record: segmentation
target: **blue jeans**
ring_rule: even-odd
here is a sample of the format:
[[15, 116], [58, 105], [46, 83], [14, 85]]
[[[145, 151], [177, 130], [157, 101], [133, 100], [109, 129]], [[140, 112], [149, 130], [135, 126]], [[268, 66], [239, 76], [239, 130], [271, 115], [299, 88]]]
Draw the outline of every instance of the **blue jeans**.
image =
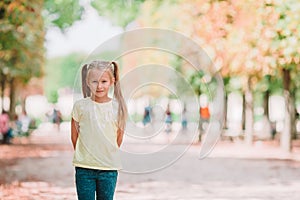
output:
[[113, 200], [116, 184], [117, 180], [118, 172], [117, 170], [100, 170], [75, 167], [76, 172], [75, 176], [76, 180], [76, 185], [78, 200], [94, 200], [95, 198], [95, 192], [96, 194], [97, 200]]

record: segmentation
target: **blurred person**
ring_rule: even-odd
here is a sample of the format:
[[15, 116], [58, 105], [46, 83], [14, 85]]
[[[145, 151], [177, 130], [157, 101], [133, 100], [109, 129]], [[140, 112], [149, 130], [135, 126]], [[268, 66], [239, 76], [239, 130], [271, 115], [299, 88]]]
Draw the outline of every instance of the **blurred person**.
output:
[[10, 125], [10, 121], [8, 113], [6, 111], [2, 111], [1, 115], [0, 116], [0, 133], [2, 134], [3, 138], [3, 144], [10, 144], [11, 142], [12, 136], [13, 138], [12, 129]]
[[52, 123], [55, 124], [57, 130], [59, 131], [60, 129], [60, 125], [62, 121], [62, 115], [60, 111], [58, 109], [54, 108], [53, 110], [52, 119]]
[[144, 110], [143, 121], [143, 125], [146, 126], [146, 124], [150, 123], [151, 121], [151, 110], [152, 110], [150, 106], [146, 106]]
[[166, 115], [166, 120], [165, 118], [166, 128], [166, 132], [169, 133], [172, 131], [172, 122], [173, 122], [171, 113], [170, 109], [170, 105], [168, 103], [167, 108], [165, 113]]
[[[122, 168], [119, 152], [119, 148], [122, 142], [127, 114], [127, 108], [121, 91], [119, 77], [119, 68], [116, 62], [100, 61], [94, 61], [89, 64], [85, 64], [82, 68], [82, 89], [84, 98], [75, 102], [72, 112], [71, 131], [71, 138], [74, 149], [73, 166], [74, 164], [76, 173], [75, 175], [78, 200], [90, 200], [95, 199], [95, 193], [97, 200], [113, 200], [118, 174], [118, 170]], [[114, 86], [114, 100], [108, 96], [109, 89]]]
[[206, 125], [203, 126], [204, 123], [207, 123], [209, 121], [210, 117], [209, 107], [207, 106], [205, 107], [201, 107], [200, 110], [200, 115], [202, 123], [202, 129], [206, 129], [205, 128], [204, 126]]
[[199, 143], [201, 140], [201, 138], [209, 123], [210, 117], [209, 104], [207, 95], [203, 94], [201, 95], [200, 96], [200, 103], [199, 116], [200, 116], [198, 129], [199, 131]]
[[206, 107], [200, 107], [199, 112], [200, 116], [199, 123], [199, 128], [198, 126], [199, 132], [199, 143], [201, 140], [201, 136], [202, 138], [203, 133], [206, 129], [209, 123], [210, 115], [209, 109], [207, 105]]
[[187, 129], [187, 120], [186, 111], [186, 107], [184, 106], [182, 113], [181, 122], [182, 130], [184, 133]]
[[27, 135], [27, 137], [30, 133], [30, 126], [33, 121], [32, 120], [27, 114], [26, 111], [23, 111], [22, 114], [21, 114], [18, 116], [16, 121], [17, 129], [18, 134], [23, 135]]

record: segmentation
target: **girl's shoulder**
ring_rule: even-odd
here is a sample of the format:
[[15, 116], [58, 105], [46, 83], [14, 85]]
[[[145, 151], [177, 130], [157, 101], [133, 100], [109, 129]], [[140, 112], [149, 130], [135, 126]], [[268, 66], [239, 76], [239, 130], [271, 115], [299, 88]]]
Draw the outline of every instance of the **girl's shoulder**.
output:
[[75, 100], [74, 107], [79, 107], [77, 106], [81, 107], [84, 106], [88, 104], [90, 100], [91, 99], [87, 97], [87, 98], [80, 99], [76, 101]]

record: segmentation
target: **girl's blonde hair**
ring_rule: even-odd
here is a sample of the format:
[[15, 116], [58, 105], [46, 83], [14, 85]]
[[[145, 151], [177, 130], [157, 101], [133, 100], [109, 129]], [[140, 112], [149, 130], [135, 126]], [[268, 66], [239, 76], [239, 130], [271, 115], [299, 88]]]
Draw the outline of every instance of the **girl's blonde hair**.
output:
[[116, 62], [102, 61], [93, 61], [89, 64], [87, 64], [83, 65], [81, 73], [82, 73], [82, 88], [83, 96], [86, 97], [90, 97], [91, 93], [90, 89], [87, 84], [87, 80], [89, 72], [92, 69], [97, 69], [109, 72], [110, 76], [114, 78], [114, 96], [117, 100], [118, 102], [118, 127], [122, 130], [126, 129], [125, 128], [127, 115], [127, 109], [126, 104], [121, 91], [119, 79], [119, 68]]

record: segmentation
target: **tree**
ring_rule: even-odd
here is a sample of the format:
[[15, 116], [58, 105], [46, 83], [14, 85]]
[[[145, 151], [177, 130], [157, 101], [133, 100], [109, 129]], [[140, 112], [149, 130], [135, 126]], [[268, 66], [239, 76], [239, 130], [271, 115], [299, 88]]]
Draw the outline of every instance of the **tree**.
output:
[[[193, 39], [204, 49], [215, 64], [215, 69], [212, 71], [221, 71], [223, 76], [234, 75], [244, 77], [244, 90], [247, 94], [247, 121], [246, 130], [249, 142], [252, 143], [253, 122], [251, 85], [253, 81], [252, 76], [256, 76], [263, 66], [257, 64], [256, 55], [257, 50], [252, 47], [256, 45], [253, 38], [258, 39], [253, 35], [258, 33], [254, 31], [255, 25], [259, 20], [258, 9], [258, 5], [251, 1], [242, 2], [236, 1], [207, 1], [203, 0], [177, 1], [170, 1], [157, 2], [151, 1], [145, 2], [142, 8], [140, 23], [146, 26], [168, 28], [174, 29], [184, 33]], [[191, 83], [197, 92], [201, 93], [201, 79], [203, 74], [196, 72], [191, 78]], [[176, 20], [173, 19], [176, 15]]]
[[16, 95], [32, 77], [41, 77], [43, 74], [43, 68], [45, 56], [44, 53], [44, 38], [45, 32], [44, 19], [47, 26], [54, 25], [64, 30], [68, 27], [72, 25], [74, 21], [80, 19], [83, 9], [79, 4], [79, 0], [55, 1], [47, 0], [43, 1], [25, 0], [5, 0], [0, 3], [0, 42], [0, 64], [1, 96], [4, 97], [4, 90], [8, 88], [10, 99], [10, 115], [13, 116], [15, 107]]
[[48, 0], [44, 0], [43, 11], [43, 15], [45, 23], [46, 28], [51, 27], [58, 27], [59, 29], [63, 31], [69, 27], [73, 25], [74, 22], [80, 20], [84, 10], [83, 6], [81, 5], [80, 4], [79, 0], [64, 0], [58, 1]]
[[[182, 32], [195, 39], [207, 52], [215, 64], [216, 68], [221, 71], [222, 75], [226, 77], [231, 76], [239, 76], [243, 79], [246, 104], [246, 133], [249, 143], [252, 143], [253, 121], [253, 99], [252, 94], [253, 86], [260, 80], [267, 75], [276, 76], [278, 71], [282, 71], [285, 90], [294, 93], [299, 73], [299, 30], [298, 26], [299, 18], [299, 3], [295, 0], [289, 0], [285, 2], [275, 1], [255, 1], [251, 0], [241, 1], [207, 1], [203, 0], [173, 1], [147, 1], [143, 4], [141, 14], [137, 19], [143, 26], [147, 26], [169, 28]], [[193, 80], [196, 87], [200, 87], [199, 81], [195, 81], [195, 74]], [[296, 81], [291, 82], [291, 77], [297, 78]], [[288, 109], [290, 112], [295, 109]], [[286, 102], [293, 101], [292, 99]]]
[[297, 89], [299, 85], [300, 57], [300, 31], [299, 27], [300, 9], [300, 2], [296, 0], [289, 0], [282, 2], [273, 0], [266, 3], [264, 8], [266, 12], [263, 16], [263, 21], [269, 29], [267, 30], [271, 41], [268, 49], [268, 54], [275, 58], [276, 67], [282, 74], [284, 94], [286, 105], [285, 124], [284, 129], [281, 135], [281, 147], [286, 150], [291, 150], [291, 139], [292, 135], [295, 135], [295, 97]]
[[116, 25], [118, 25], [124, 28], [129, 24], [135, 20], [140, 13], [140, 8], [141, 4], [146, 0], [121, 0], [117, 1], [113, 0], [104, 0], [106, 1], [100, 0], [91, 0], [91, 4], [97, 11], [100, 16], [103, 16], [108, 18]]
[[43, 41], [44, 34], [43, 21], [41, 13], [42, 4], [41, 2], [16, 0], [17, 1], [5, 1], [0, 3], [1, 17], [0, 15], [1, 31], [0, 39], [1, 41], [0, 56], [2, 95], [5, 88], [9, 88], [9, 94], [11, 102], [10, 105], [10, 112], [11, 118], [14, 114], [15, 96], [17, 89], [28, 81], [31, 76], [41, 76], [42, 72], [41, 68], [44, 59]]

